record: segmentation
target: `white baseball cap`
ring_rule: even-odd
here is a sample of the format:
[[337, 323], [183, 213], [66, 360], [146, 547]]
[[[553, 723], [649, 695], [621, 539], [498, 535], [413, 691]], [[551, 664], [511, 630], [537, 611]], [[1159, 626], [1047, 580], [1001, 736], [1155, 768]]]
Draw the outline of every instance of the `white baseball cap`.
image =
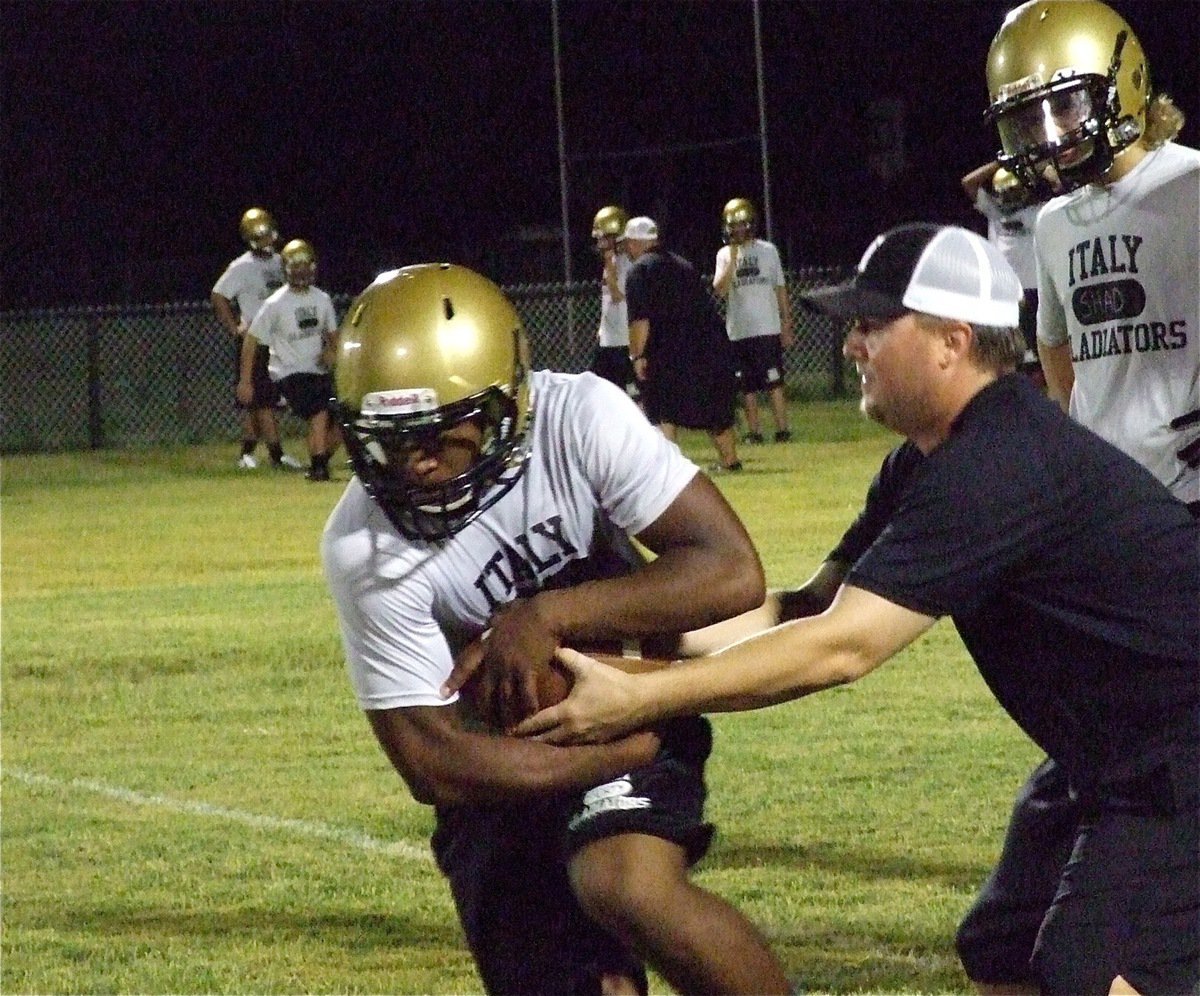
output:
[[915, 223], [898, 226], [877, 237], [864, 253], [852, 278], [842, 284], [821, 288], [800, 295], [801, 300], [820, 311], [839, 319], [868, 318], [892, 320], [910, 311], [1000, 328], [1016, 328], [1023, 291], [1019, 277], [994, 245], [973, 231], [955, 226]]
[[656, 240], [659, 236], [657, 223], [652, 218], [645, 216], [637, 216], [629, 220], [625, 226], [624, 239]]

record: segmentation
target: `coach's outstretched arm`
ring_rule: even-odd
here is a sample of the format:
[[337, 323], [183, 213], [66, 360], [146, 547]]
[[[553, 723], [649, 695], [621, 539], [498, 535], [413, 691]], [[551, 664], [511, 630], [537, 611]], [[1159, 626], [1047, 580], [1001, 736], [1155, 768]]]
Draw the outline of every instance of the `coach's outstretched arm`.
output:
[[558, 655], [576, 676], [568, 699], [525, 720], [514, 732], [551, 743], [600, 742], [668, 717], [705, 712], [742, 711], [773, 705], [854, 681], [873, 670], [930, 628], [936, 619], [903, 607], [858, 587], [842, 586], [827, 612], [786, 623], [741, 641], [709, 657], [691, 660], [653, 673], [629, 675], [573, 651], [564, 650]]

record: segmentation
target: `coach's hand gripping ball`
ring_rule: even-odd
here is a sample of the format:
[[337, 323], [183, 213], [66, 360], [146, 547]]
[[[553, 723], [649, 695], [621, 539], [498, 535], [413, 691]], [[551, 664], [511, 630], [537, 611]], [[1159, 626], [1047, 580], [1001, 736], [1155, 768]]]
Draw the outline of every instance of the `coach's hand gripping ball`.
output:
[[[477, 671], [463, 686], [461, 693], [473, 715], [495, 731], [505, 731], [535, 712], [557, 704], [569, 696], [574, 676], [561, 662], [553, 658], [536, 667], [533, 672], [537, 693], [537, 707], [533, 708], [497, 693], [489, 697]], [[571, 648], [628, 673], [641, 673], [660, 669], [670, 664], [674, 658], [665, 655], [663, 647], [659, 641], [623, 645], [619, 640], [602, 642], [569, 644]], [[485, 637], [480, 637], [463, 653], [480, 654]]]

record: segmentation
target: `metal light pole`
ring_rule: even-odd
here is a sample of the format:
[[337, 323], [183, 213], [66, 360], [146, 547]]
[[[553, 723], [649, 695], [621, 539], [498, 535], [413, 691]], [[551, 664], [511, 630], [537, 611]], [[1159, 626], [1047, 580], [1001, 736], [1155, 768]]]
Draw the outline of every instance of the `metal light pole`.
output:
[[753, 10], [759, 126], [761, 166], [763, 189], [763, 213], [765, 228], [765, 236], [768, 241], [773, 241], [773, 234], [766, 112], [760, 0], [753, 0]]
[[554, 72], [559, 171], [563, 259], [565, 281], [569, 284], [573, 282], [569, 229], [567, 160], [566, 150], [561, 69], [558, 12], [558, 0], [551, 0]]

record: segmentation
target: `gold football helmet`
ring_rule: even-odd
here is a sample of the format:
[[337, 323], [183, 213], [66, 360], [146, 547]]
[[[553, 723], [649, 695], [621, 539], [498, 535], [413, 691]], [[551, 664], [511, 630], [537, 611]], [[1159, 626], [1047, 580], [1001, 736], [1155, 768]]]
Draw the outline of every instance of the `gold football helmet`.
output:
[[624, 232], [628, 217], [626, 212], [618, 206], [610, 205], [600, 209], [593, 218], [592, 235], [596, 252], [602, 256], [609, 251], [616, 249], [619, 244], [624, 241]]
[[242, 216], [239, 227], [241, 237], [251, 250], [261, 253], [268, 253], [273, 249], [278, 237], [277, 226], [271, 214], [264, 209], [255, 207], [248, 210]]
[[620, 206], [610, 205], [600, 209], [594, 217], [592, 229], [593, 238], [608, 236], [614, 237], [619, 241], [624, 238], [624, 231], [629, 216]]
[[990, 47], [986, 67], [990, 105], [985, 116], [998, 127], [1002, 148], [996, 159], [1039, 199], [1070, 191], [1104, 176], [1118, 156], [1144, 134], [1150, 94], [1149, 67], [1140, 43], [1125, 20], [1099, 0], [1031, 0], [1009, 12]]
[[[526, 435], [531, 416], [527, 375], [529, 353], [525, 331], [515, 308], [495, 284], [467, 268], [450, 264], [420, 264], [382, 273], [351, 304], [341, 329], [335, 372], [336, 411], [354, 470], [370, 495], [402, 534], [412, 539], [432, 541], [449, 539], [507, 493], [521, 476], [527, 459]], [[478, 457], [465, 472], [439, 485], [419, 486], [404, 477], [407, 456], [420, 447], [428, 449], [440, 432], [466, 419], [477, 419], [484, 433]]]
[[733, 241], [736, 235], [737, 240], [741, 241], [752, 237], [754, 226], [756, 222], [756, 211], [752, 202], [745, 198], [734, 198], [726, 203], [722, 211], [722, 219], [723, 233], [726, 241]]
[[315, 251], [310, 243], [302, 239], [293, 239], [287, 243], [281, 251], [284, 271], [289, 285], [298, 289], [310, 286], [315, 280], [317, 260]]

